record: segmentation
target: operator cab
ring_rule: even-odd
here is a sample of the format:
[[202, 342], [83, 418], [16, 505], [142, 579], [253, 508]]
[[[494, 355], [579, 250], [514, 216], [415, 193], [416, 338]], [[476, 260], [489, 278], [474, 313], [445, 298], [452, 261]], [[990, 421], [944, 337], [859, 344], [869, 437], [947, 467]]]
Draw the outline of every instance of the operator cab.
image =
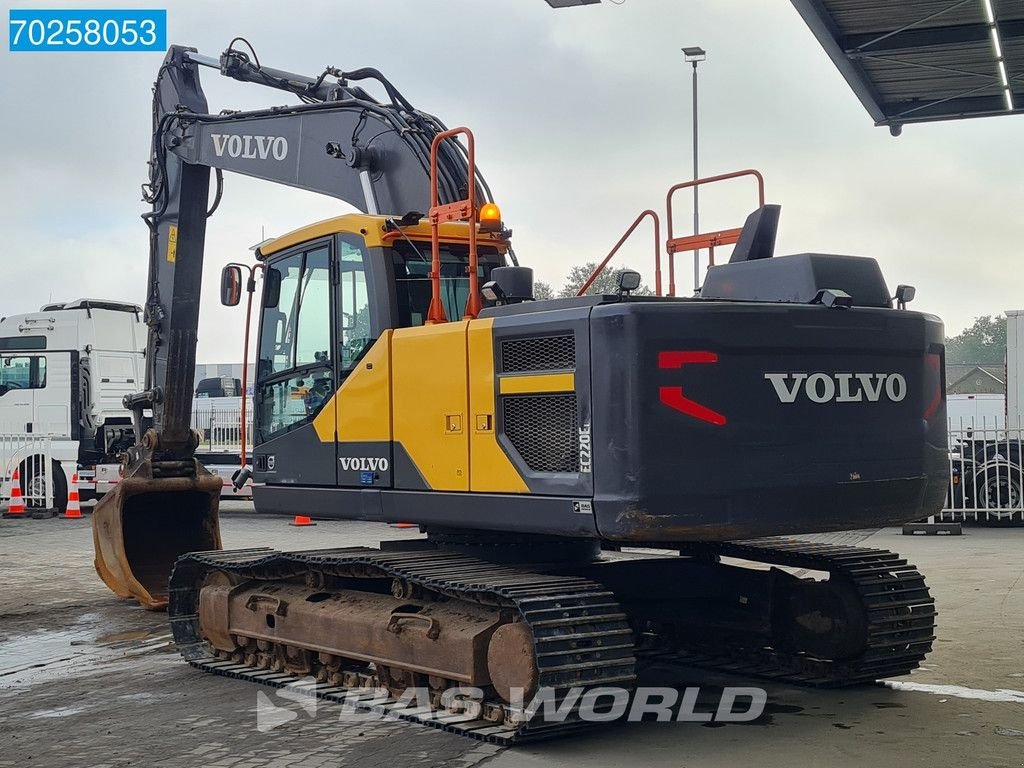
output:
[[[384, 217], [352, 214], [313, 224], [261, 245], [257, 251], [264, 272], [254, 394], [256, 443], [262, 443], [310, 424], [384, 330], [426, 325], [431, 298], [431, 229], [426, 221], [408, 224]], [[440, 295], [447, 319], [461, 319], [469, 295], [467, 223], [453, 223], [440, 226]], [[508, 243], [497, 233], [478, 233], [479, 284], [486, 283], [493, 269], [505, 266]], [[241, 295], [241, 274], [237, 267], [228, 266], [222, 284], [222, 302], [236, 304]]]

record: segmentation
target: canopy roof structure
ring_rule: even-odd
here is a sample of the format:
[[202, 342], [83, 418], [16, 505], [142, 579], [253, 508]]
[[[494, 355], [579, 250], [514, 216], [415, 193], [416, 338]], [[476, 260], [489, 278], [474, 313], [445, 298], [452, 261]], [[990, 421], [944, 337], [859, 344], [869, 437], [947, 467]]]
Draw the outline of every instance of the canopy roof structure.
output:
[[898, 136], [904, 124], [1024, 113], [1024, 0], [792, 0], [793, 4], [876, 123]]

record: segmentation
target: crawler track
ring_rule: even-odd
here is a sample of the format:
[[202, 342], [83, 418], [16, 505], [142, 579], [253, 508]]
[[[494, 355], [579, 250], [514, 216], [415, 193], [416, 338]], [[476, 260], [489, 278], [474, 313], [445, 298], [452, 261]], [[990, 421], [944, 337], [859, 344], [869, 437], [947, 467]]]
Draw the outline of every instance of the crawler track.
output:
[[[632, 690], [636, 681], [635, 662], [661, 660], [800, 685], [838, 688], [910, 673], [931, 650], [936, 612], [922, 574], [897, 555], [888, 551], [779, 539], [764, 539], [738, 542], [678, 544], [682, 555], [720, 556], [785, 567], [821, 571], [852, 586], [863, 607], [865, 640], [859, 654], [837, 661], [769, 648], [762, 642], [723, 638], [677, 648], [663, 642], [634, 649], [633, 629], [612, 592], [592, 579], [522, 570], [446, 551], [389, 552], [366, 548], [283, 552], [267, 549], [191, 553], [179, 559], [171, 579], [169, 613], [173, 635], [180, 652], [195, 668], [279, 688], [296, 683], [297, 675], [216, 655], [201, 636], [197, 612], [199, 589], [210, 571], [226, 572], [246, 580], [387, 578], [403, 580], [442, 597], [515, 610], [533, 631], [540, 686], [552, 689], [559, 703], [572, 687], [622, 686]], [[505, 745], [566, 734], [589, 725], [573, 714], [558, 722], [530, 720], [495, 697], [484, 701], [477, 719], [437, 706], [413, 708], [388, 694], [380, 679], [364, 666], [342, 669], [344, 685], [318, 685], [311, 688], [318, 697], [482, 740]]]
[[[170, 582], [169, 612], [172, 632], [182, 655], [194, 666], [213, 673], [281, 687], [295, 681], [295, 676], [216, 657], [201, 637], [197, 612], [199, 589], [209, 571], [223, 571], [245, 579], [270, 580], [297, 578], [319, 573], [327, 577], [400, 579], [450, 598], [516, 609], [534, 635], [539, 688], [552, 690], [560, 701], [571, 688], [613, 685], [630, 689], [636, 684], [632, 632], [614, 596], [596, 583], [577, 577], [555, 576], [505, 567], [461, 555], [436, 551], [391, 553], [362, 548], [285, 553], [267, 549], [191, 553], [179, 559]], [[315, 693], [323, 699], [335, 700], [494, 743], [505, 744], [560, 735], [588, 725], [570, 714], [561, 722], [547, 722], [538, 718], [517, 722], [516, 714], [498, 700], [482, 702], [484, 717], [467, 721], [466, 716], [436, 708], [409, 709], [407, 704], [379, 693], [379, 681], [360, 668], [344, 675], [350, 686], [317, 686]]]
[[885, 678], [909, 674], [929, 654], [934, 639], [935, 607], [922, 574], [904, 559], [889, 551], [838, 545], [821, 544], [782, 538], [773, 538], [734, 542], [680, 544], [682, 554], [718, 555], [773, 565], [828, 572], [831, 579], [843, 580], [852, 585], [861, 601], [866, 618], [866, 636], [863, 652], [853, 657], [837, 661], [826, 660], [749, 645], [723, 643], [665, 651], [648, 655], [737, 674], [814, 687], [839, 687], [868, 683]]

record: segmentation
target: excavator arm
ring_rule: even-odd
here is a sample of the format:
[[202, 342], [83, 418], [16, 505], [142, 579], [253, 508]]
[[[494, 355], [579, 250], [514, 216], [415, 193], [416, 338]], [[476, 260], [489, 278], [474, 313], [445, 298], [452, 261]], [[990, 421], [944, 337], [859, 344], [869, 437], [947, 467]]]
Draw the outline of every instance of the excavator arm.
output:
[[[224, 189], [223, 170], [335, 197], [370, 214], [424, 212], [431, 206], [431, 144], [446, 128], [437, 118], [416, 109], [378, 70], [367, 68], [346, 72], [329, 67], [316, 78], [264, 67], [255, 56], [230, 47], [216, 60], [187, 47], [171, 46], [154, 84], [152, 147], [144, 198], [153, 208], [143, 216], [150, 230], [149, 278], [145, 314], [148, 331], [146, 388], [124, 399], [133, 414], [136, 442], [125, 458], [122, 482], [100, 502], [93, 515], [97, 573], [116, 594], [135, 597], [148, 608], [166, 606], [167, 577], [176, 558], [185, 552], [220, 548], [218, 506], [222, 483], [194, 458], [199, 439], [190, 426], [207, 218], [217, 209]], [[211, 115], [200, 81], [200, 68], [211, 68], [238, 81], [266, 86], [297, 96], [300, 103], [249, 111], [226, 110]], [[470, 164], [464, 145], [450, 139], [438, 145], [437, 192], [441, 205], [465, 199]], [[356, 82], [375, 81], [385, 90], [386, 101], [374, 99]], [[475, 174], [475, 197], [482, 205], [492, 198], [480, 173]], [[210, 201], [211, 168], [217, 174], [214, 201]]]

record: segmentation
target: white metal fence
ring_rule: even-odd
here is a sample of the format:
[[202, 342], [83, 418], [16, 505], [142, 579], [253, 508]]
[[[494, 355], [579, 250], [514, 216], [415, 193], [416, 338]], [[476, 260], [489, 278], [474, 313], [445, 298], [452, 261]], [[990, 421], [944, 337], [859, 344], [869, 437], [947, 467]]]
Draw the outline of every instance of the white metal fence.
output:
[[[943, 511], [934, 517], [934, 522], [973, 522], [1024, 525], [1024, 422], [1005, 429], [996, 419], [984, 418], [978, 420], [962, 418], [949, 420], [949, 459], [950, 481]], [[26, 507], [52, 509], [54, 504], [55, 463], [52, 457], [51, 438], [44, 435], [0, 433], [0, 500], [9, 501], [14, 470], [19, 469], [19, 482]], [[200, 451], [238, 455], [241, 449], [241, 413], [239, 408], [210, 408], [197, 410], [193, 415], [193, 427], [203, 435]], [[253, 429], [252, 412], [250, 408], [247, 414], [246, 451], [251, 454]]]
[[[233, 454], [237, 455], [241, 450], [241, 407], [229, 408], [212, 407], [197, 407], [192, 414], [192, 426], [204, 437], [198, 449], [203, 452]], [[253, 428], [252, 407], [249, 407], [246, 416], [246, 451], [251, 455]]]
[[54, 473], [58, 471], [63, 472], [52, 459], [52, 441], [49, 436], [26, 434], [0, 433], [0, 496], [5, 504], [9, 501], [13, 486], [13, 475], [17, 469], [19, 476], [19, 484], [26, 507], [30, 509], [54, 509]]
[[1006, 428], [995, 418], [951, 419], [949, 426], [949, 455], [950, 483], [943, 511], [936, 518], [936, 522], [977, 522], [991, 524], [1024, 524], [1024, 424], [1019, 423]]

